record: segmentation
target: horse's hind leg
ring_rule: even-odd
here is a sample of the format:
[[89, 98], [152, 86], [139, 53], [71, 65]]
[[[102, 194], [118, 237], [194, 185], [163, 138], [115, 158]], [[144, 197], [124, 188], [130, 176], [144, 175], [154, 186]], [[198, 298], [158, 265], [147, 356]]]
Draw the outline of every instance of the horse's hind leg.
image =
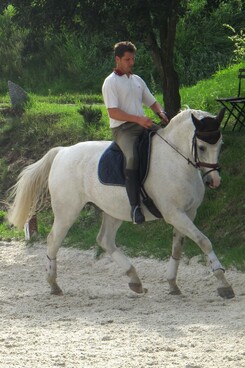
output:
[[146, 291], [143, 287], [135, 269], [129, 260], [117, 247], [115, 243], [116, 234], [122, 222], [122, 221], [114, 218], [105, 213], [103, 213], [102, 223], [97, 239], [98, 244], [107, 252], [111, 255], [112, 259], [120, 266], [125, 273], [130, 279], [129, 285], [130, 289], [137, 293], [142, 293]]
[[82, 207], [81, 205], [75, 207], [70, 205], [69, 207], [63, 206], [62, 210], [60, 209], [56, 211], [54, 209], [54, 222], [50, 233], [47, 238], [47, 263], [46, 268], [47, 276], [47, 280], [50, 285], [51, 289], [51, 294], [55, 294], [58, 295], [62, 294], [62, 290], [58, 285], [56, 280], [57, 278], [57, 264], [56, 257], [60, 246], [66, 235], [68, 231], [75, 221], [79, 214]]
[[175, 229], [174, 228], [173, 234], [172, 251], [172, 255], [169, 261], [167, 271], [167, 278], [169, 285], [169, 293], [173, 295], [177, 295], [181, 294], [181, 292], [176, 283], [178, 269], [181, 256], [182, 248], [184, 241], [184, 235]]

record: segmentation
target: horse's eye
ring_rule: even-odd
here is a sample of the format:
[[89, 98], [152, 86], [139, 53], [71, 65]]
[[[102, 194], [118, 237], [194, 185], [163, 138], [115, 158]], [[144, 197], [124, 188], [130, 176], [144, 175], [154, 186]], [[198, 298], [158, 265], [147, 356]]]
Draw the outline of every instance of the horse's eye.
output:
[[205, 151], [205, 147], [203, 146], [199, 146], [199, 150], [204, 152]]

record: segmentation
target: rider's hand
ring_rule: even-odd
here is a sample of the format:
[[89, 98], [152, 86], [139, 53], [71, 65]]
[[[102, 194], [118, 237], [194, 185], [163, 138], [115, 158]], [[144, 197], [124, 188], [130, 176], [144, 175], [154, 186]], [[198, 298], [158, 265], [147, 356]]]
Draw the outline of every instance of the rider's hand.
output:
[[153, 121], [149, 118], [145, 116], [141, 116], [143, 117], [139, 117], [138, 122], [139, 125], [147, 129], [151, 128], [153, 124]]
[[164, 123], [162, 124], [167, 125], [169, 122], [169, 120], [165, 112], [163, 111], [160, 112], [156, 114], [160, 117], [161, 121], [161, 123]]

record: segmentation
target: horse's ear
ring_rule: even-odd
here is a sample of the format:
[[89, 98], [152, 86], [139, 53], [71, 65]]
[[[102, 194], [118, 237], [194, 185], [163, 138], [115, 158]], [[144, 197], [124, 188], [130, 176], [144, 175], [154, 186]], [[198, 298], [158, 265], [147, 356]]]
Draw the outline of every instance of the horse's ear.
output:
[[225, 112], [226, 108], [225, 107], [221, 109], [215, 119], [218, 124], [220, 125], [224, 117]]
[[191, 113], [192, 120], [194, 125], [195, 125], [195, 126], [197, 130], [200, 125], [201, 121], [199, 120]]

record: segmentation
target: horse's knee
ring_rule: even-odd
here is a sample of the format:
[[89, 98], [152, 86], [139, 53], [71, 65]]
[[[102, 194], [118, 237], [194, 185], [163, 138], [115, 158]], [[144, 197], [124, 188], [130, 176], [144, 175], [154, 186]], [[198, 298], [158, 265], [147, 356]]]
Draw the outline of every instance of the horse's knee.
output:
[[211, 252], [212, 252], [213, 249], [211, 241], [203, 234], [201, 232], [201, 235], [199, 239], [198, 240], [198, 244], [200, 248], [203, 252], [203, 253], [207, 255]]

